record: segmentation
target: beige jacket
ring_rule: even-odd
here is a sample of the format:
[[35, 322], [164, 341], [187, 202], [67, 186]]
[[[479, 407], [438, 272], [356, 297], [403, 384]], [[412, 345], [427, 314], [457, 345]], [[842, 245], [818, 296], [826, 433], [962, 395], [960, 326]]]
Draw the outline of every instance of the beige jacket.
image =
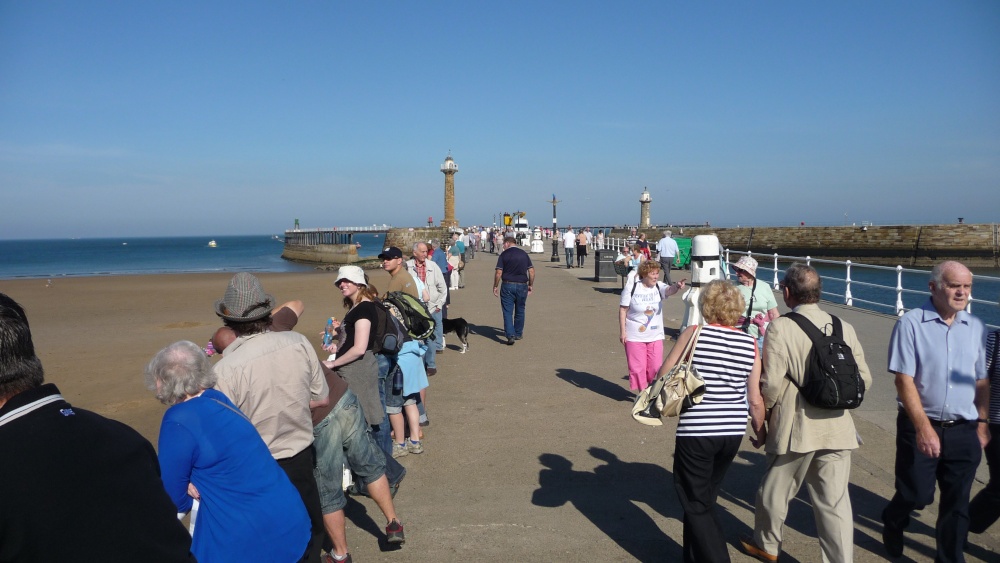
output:
[[[789, 377], [801, 384], [808, 355], [812, 345], [810, 339], [793, 320], [781, 316], [770, 323], [765, 337], [761, 383], [765, 406], [769, 411], [765, 451], [772, 454], [803, 453], [826, 449], [841, 450], [858, 448], [857, 433], [849, 410], [830, 410], [814, 407], [805, 401]], [[852, 326], [842, 320], [844, 341], [852, 349], [867, 391], [871, 389], [872, 379], [862, 349]], [[814, 304], [803, 304], [794, 309], [826, 333], [832, 332], [831, 316]]]

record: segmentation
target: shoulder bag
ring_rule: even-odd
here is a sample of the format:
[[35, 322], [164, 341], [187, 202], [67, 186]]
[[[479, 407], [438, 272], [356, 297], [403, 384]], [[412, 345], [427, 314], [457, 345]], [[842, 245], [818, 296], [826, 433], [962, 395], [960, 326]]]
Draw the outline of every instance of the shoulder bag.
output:
[[657, 379], [638, 395], [632, 409], [632, 417], [639, 423], [652, 426], [662, 426], [661, 417], [676, 417], [695, 404], [700, 403], [705, 392], [705, 382], [693, 365], [692, 360], [701, 328], [699, 324], [685, 347], [677, 364], [665, 375]]

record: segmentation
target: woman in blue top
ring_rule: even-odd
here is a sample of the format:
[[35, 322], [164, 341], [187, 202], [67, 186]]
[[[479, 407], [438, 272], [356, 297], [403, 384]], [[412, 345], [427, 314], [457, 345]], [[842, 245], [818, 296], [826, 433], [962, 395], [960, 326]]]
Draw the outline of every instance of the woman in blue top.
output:
[[181, 513], [192, 508], [192, 495], [201, 500], [191, 550], [200, 562], [255, 561], [292, 562], [302, 560], [310, 534], [310, 522], [299, 494], [272, 456], [252, 423], [220, 392], [212, 388], [216, 379], [204, 351], [191, 341], [180, 341], [161, 350], [145, 368], [146, 385], [162, 403], [169, 405], [161, 424], [158, 446], [161, 477], [167, 492]]

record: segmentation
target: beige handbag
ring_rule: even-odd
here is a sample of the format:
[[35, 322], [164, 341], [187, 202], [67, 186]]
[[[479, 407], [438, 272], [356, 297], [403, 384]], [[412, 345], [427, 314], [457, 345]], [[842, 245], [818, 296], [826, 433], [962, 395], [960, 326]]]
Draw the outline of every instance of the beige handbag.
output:
[[653, 382], [638, 395], [632, 409], [632, 416], [637, 422], [652, 426], [662, 426], [661, 417], [676, 417], [695, 404], [700, 403], [705, 392], [705, 382], [691, 363], [701, 328], [699, 324], [686, 345], [677, 364], [666, 374]]

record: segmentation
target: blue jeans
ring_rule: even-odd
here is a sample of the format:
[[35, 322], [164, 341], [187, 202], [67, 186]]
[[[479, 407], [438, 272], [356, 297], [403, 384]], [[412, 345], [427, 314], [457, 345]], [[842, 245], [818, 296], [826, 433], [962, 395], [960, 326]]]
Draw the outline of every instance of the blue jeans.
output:
[[335, 512], [346, 506], [346, 498], [343, 491], [343, 468], [346, 463], [359, 478], [362, 484], [366, 485], [379, 479], [386, 472], [386, 456], [376, 444], [365, 421], [364, 415], [356, 396], [348, 389], [334, 408], [314, 429], [314, 445], [316, 452], [316, 465], [314, 473], [319, 491], [322, 510], [325, 515]]
[[387, 384], [391, 388], [392, 381], [387, 379], [391, 370], [395, 363], [395, 357], [391, 357], [381, 354], [374, 354], [379, 366], [379, 389], [383, 415], [383, 419], [376, 429], [372, 427], [372, 434], [376, 443], [386, 456], [386, 475], [390, 485], [398, 483], [405, 475], [406, 471], [404, 467], [392, 457], [391, 427], [385, 410], [386, 402], [385, 388]]
[[500, 291], [500, 299], [503, 315], [505, 336], [509, 339], [516, 337], [519, 338], [523, 335], [525, 312], [526, 299], [528, 294], [528, 285], [503, 282], [501, 286]]
[[565, 252], [566, 262], [567, 267], [572, 268], [574, 264], [573, 265], [575, 249], [571, 247], [564, 247]]
[[427, 350], [424, 356], [424, 363], [427, 368], [432, 368], [436, 369], [436, 354], [439, 349], [442, 348], [443, 332], [442, 311], [432, 312], [432, 316], [436, 323], [432, 339], [427, 341]]

